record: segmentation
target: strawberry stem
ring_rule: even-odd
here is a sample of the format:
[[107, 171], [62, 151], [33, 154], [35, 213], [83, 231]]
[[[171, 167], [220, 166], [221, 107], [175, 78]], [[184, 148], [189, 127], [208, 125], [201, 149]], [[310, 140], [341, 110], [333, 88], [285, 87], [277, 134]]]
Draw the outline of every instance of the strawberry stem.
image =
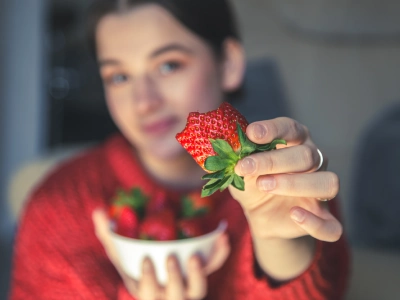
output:
[[204, 164], [205, 169], [212, 173], [207, 174], [202, 177], [203, 180], [210, 180], [207, 184], [203, 186], [201, 196], [204, 197], [209, 196], [218, 190], [222, 191], [232, 184], [236, 188], [242, 191], [245, 189], [245, 185], [243, 177], [237, 175], [234, 171], [234, 169], [238, 161], [251, 154], [266, 151], [275, 150], [278, 144], [282, 144], [286, 145], [286, 141], [282, 139], [274, 139], [271, 143], [263, 144], [262, 145], [251, 142], [243, 131], [239, 123], [237, 123], [237, 130], [241, 147], [236, 154], [231, 146], [227, 141], [220, 139], [209, 139], [213, 149], [218, 154], [215, 156], [211, 156], [207, 158]]

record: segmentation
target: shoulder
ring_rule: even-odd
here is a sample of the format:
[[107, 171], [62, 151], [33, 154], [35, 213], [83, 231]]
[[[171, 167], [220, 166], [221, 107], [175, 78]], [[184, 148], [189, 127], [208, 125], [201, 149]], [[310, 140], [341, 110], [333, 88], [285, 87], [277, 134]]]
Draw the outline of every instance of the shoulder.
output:
[[66, 160], [54, 168], [44, 179], [37, 189], [37, 190], [58, 189], [56, 190], [73, 187], [78, 189], [87, 184], [97, 183], [101, 179], [101, 175], [104, 174], [103, 170], [108, 168], [105, 157], [104, 145], [100, 145], [86, 150]]
[[102, 205], [107, 200], [108, 194], [113, 193], [115, 181], [111, 167], [107, 158], [107, 149], [114, 139], [110, 139], [103, 143], [85, 150], [62, 162], [46, 175], [42, 181], [38, 184], [31, 194], [25, 207], [24, 212], [34, 210], [38, 210], [42, 212], [52, 210], [61, 210], [65, 213], [70, 212], [74, 214], [77, 208], [87, 210], [94, 206]]

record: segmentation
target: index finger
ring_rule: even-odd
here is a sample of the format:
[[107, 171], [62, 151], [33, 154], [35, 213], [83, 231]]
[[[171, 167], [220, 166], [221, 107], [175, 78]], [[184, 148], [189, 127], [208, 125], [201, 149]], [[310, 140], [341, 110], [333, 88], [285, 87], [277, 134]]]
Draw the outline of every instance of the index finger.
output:
[[249, 139], [253, 142], [258, 144], [262, 144], [269, 143], [275, 139], [285, 139], [288, 145], [289, 146], [298, 145], [304, 143], [309, 136], [308, 131], [306, 127], [295, 120], [285, 117], [281, 117], [269, 120], [259, 121], [252, 123], [247, 127], [246, 134]]
[[109, 234], [108, 219], [106, 213], [103, 209], [98, 208], [93, 211], [92, 216], [92, 220], [94, 225], [95, 233], [96, 237], [103, 243], [107, 242], [109, 239]]

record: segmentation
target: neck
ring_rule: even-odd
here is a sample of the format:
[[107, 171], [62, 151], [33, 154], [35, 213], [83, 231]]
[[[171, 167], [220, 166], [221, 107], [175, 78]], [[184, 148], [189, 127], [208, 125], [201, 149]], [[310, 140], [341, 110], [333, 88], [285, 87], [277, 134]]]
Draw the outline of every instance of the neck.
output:
[[154, 179], [161, 184], [170, 188], [183, 189], [192, 189], [201, 187], [204, 183], [204, 181], [200, 179], [205, 173], [197, 164], [189, 154], [185, 153], [172, 159], [167, 158], [165, 159], [150, 157], [145, 154], [137, 153], [145, 169], [150, 175]]

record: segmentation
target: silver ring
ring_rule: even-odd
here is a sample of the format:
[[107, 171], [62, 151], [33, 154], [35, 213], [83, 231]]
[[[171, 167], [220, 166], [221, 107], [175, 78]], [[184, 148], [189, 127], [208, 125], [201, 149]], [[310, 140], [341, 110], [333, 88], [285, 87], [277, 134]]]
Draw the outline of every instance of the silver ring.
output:
[[322, 202], [326, 202], [330, 200], [332, 199], [327, 198], [323, 199], [321, 198], [317, 198], [317, 200]]
[[324, 160], [323, 156], [320, 150], [317, 148], [317, 151], [320, 157], [320, 162], [318, 168], [314, 171], [316, 172], [322, 167]]

